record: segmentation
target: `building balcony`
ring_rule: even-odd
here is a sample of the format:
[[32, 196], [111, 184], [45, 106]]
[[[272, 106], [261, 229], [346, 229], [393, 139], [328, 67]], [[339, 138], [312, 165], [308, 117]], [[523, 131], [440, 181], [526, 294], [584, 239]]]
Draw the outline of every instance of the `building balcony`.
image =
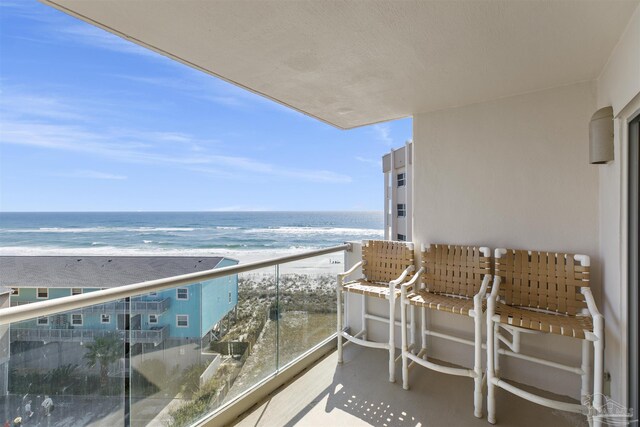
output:
[[56, 329], [47, 329], [35, 327], [10, 327], [10, 339], [12, 343], [17, 341], [44, 342], [78, 342], [85, 343], [92, 342], [97, 338], [115, 334], [119, 340], [132, 343], [152, 343], [156, 345], [162, 342], [168, 337], [169, 329], [167, 324], [156, 329], [146, 330], [132, 330], [128, 331], [120, 330], [97, 330], [76, 328]]
[[[21, 327], [21, 321], [33, 322], [34, 316], [54, 316], [56, 312], [45, 304], [0, 310], [0, 324], [10, 324], [11, 356], [3, 367], [11, 372], [4, 407], [15, 407], [25, 394], [45, 393], [32, 386], [27, 390], [24, 385], [40, 381], [47, 387], [64, 388], [66, 394], [58, 396], [59, 408], [53, 416], [77, 421], [80, 426], [109, 420], [112, 425], [153, 425], [181, 420], [186, 425], [355, 425], [398, 426], [439, 425], [486, 426], [486, 419], [475, 419], [472, 406], [473, 384], [469, 379], [418, 368], [410, 369], [411, 390], [404, 390], [399, 375], [396, 383], [389, 383], [386, 372], [388, 352], [351, 345], [345, 346], [343, 365], [337, 363], [336, 336], [335, 274], [360, 261], [359, 244], [351, 244], [282, 258], [203, 272], [207, 279], [237, 274], [239, 283], [238, 311], [218, 340], [168, 339], [169, 325], [153, 330], [118, 331], [114, 338], [117, 342], [114, 358], [108, 364], [109, 397], [80, 386], [97, 378], [96, 371], [80, 371], [87, 365], [88, 355], [63, 346], [28, 346], [23, 342], [93, 342], [110, 332], [78, 329], [43, 329]], [[585, 416], [545, 408], [498, 389], [497, 406], [500, 426], [572, 426], [586, 424]], [[325, 261], [331, 270], [312, 273], [304, 263], [325, 264], [313, 258], [344, 251], [344, 263], [335, 265]], [[358, 329], [359, 299], [345, 301], [355, 315], [345, 318], [349, 327]], [[74, 408], [77, 401], [89, 402], [95, 409], [89, 417]], [[94, 295], [95, 305], [117, 304], [124, 301], [103, 301], [113, 289]], [[154, 291], [145, 285], [139, 289], [132, 289], [129, 298]], [[543, 396], [579, 404], [572, 398], [541, 392]], [[66, 308], [86, 310], [91, 301], [83, 301], [84, 307], [64, 305], [56, 308], [61, 312]], [[69, 380], [55, 380], [57, 373], [70, 369]], [[186, 284], [177, 276], [157, 285], [176, 282], [176, 287]], [[368, 332], [375, 340], [382, 331], [372, 326]], [[125, 415], [125, 402], [130, 402], [130, 424]], [[319, 300], [332, 301], [331, 306], [318, 307]], [[189, 323], [203, 313], [190, 312]], [[454, 348], [450, 362], [459, 355]], [[400, 362], [396, 360], [396, 370], [400, 373]], [[196, 275], [194, 282], [205, 278]], [[376, 312], [376, 305], [367, 307]]]
[[[167, 311], [171, 305], [171, 298], [164, 298], [162, 299], [152, 299], [125, 301], [120, 301], [102, 304], [83, 308], [83, 312], [90, 313], [124, 312], [136, 314], [161, 314]], [[10, 306], [19, 306], [32, 303], [32, 301], [12, 301]]]
[[93, 306], [84, 309], [85, 312], [108, 312], [112, 311], [121, 312], [125, 312], [135, 314], [161, 314], [170, 308], [171, 298], [162, 298], [164, 299], [142, 300], [134, 299], [130, 301], [122, 301]]
[[169, 328], [168, 324], [163, 326], [153, 327], [149, 330], [133, 330], [129, 331], [128, 341], [135, 344], [140, 343], [151, 343], [157, 345], [164, 341], [169, 335]]

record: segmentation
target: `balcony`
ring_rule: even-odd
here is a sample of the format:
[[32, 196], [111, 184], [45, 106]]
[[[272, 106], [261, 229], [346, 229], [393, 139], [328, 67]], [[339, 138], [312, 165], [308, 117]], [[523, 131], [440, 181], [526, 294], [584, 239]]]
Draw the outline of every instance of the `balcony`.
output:
[[[107, 422], [113, 425], [199, 424], [234, 402], [252, 402], [251, 394], [265, 383], [284, 378], [281, 374], [309, 363], [334, 348], [336, 324], [335, 275], [344, 268], [344, 263], [335, 264], [336, 254], [345, 253], [352, 246], [343, 245], [279, 258], [184, 275], [89, 293], [0, 309], [0, 325], [8, 325], [2, 338], [10, 339], [10, 355], [0, 367], [9, 374], [0, 401], [0, 416], [10, 418], [12, 413], [8, 408], [21, 407], [23, 397], [27, 394], [38, 408], [45, 393], [53, 396], [57, 409], [51, 416], [51, 423], [63, 422], [81, 426]], [[129, 318], [132, 326], [141, 310], [155, 310], [167, 301], [141, 301], [134, 298], [149, 298], [152, 293], [227, 276], [238, 276], [238, 313], [231, 316], [223, 329], [196, 339], [192, 328], [211, 313], [203, 314], [207, 307], [194, 308], [176, 323], [153, 330], [116, 331], [83, 329], [47, 329], [35, 327], [35, 319], [84, 312], [104, 313], [121, 322]], [[100, 393], [92, 384], [102, 384]]]
[[[105, 313], [111, 311], [125, 312], [130, 312], [134, 314], [161, 314], [170, 308], [171, 298], [164, 298], [162, 299], [147, 299], [143, 300], [123, 301], [101, 304], [84, 308], [83, 307], [83, 312], [88, 313]], [[33, 302], [19, 301], [12, 301], [10, 306], [19, 306], [32, 303]]]
[[130, 312], [133, 314], [161, 314], [170, 308], [171, 298], [163, 298], [165, 299], [143, 300], [138, 300], [134, 299], [130, 301], [118, 302], [92, 306], [83, 310], [86, 312], [99, 312], [101, 313], [111, 311], [126, 312]]
[[10, 338], [11, 342], [21, 341], [62, 342], [93, 342], [96, 338], [108, 336], [115, 333], [118, 338], [127, 342], [138, 343], [152, 343], [157, 345], [163, 341], [168, 337], [169, 326], [165, 325], [156, 329], [146, 330], [132, 330], [128, 331], [120, 330], [115, 331], [107, 330], [77, 329], [47, 329], [34, 327], [32, 328], [10, 327]]
[[[345, 346], [344, 364], [337, 364], [336, 339], [335, 273], [360, 260], [359, 244], [350, 244], [256, 263], [234, 266], [135, 286], [118, 300], [109, 302], [117, 289], [96, 292], [92, 299], [80, 302], [71, 296], [54, 308], [41, 303], [0, 310], [0, 325], [11, 324], [12, 355], [3, 367], [11, 372], [6, 396], [0, 400], [0, 408], [17, 407], [23, 395], [54, 394], [59, 405], [51, 421], [67, 419], [78, 425], [89, 425], [107, 420], [114, 425], [227, 425], [369, 425], [392, 426], [443, 425], [486, 426], [486, 419], [475, 419], [470, 403], [473, 390], [471, 381], [419, 368], [410, 371], [411, 390], [403, 390], [399, 382], [389, 384], [386, 373], [387, 352], [350, 345]], [[105, 362], [108, 374], [103, 378], [106, 396], [85, 385], [100, 380], [97, 365], [87, 369], [87, 353], [78, 355], [78, 347], [64, 347], [66, 342], [97, 343], [96, 338], [109, 336], [107, 332], [84, 330], [49, 330], [21, 327], [21, 322], [32, 321], [34, 315], [54, 315], [66, 309], [87, 309], [93, 301], [101, 306], [126, 307], [121, 299], [237, 273], [239, 284], [239, 307], [231, 328], [217, 340], [173, 339], [167, 344], [169, 329], [120, 331], [115, 335], [116, 351], [112, 360]], [[502, 391], [497, 392], [500, 426], [575, 426], [587, 423], [584, 416], [546, 409]], [[329, 271], [309, 273], [307, 261], [317, 265], [319, 256], [344, 252], [345, 264], [328, 264]], [[78, 401], [91, 408], [88, 414], [78, 410]], [[318, 301], [332, 301], [331, 306], [318, 307]], [[24, 346], [29, 342], [42, 341], [44, 346]], [[188, 313], [192, 321], [201, 313]], [[48, 343], [61, 343], [50, 350]], [[359, 301], [344, 301], [357, 307]], [[353, 326], [354, 317], [346, 320]], [[561, 397], [545, 393], [550, 398]], [[136, 344], [154, 344], [147, 347]]]
[[[344, 351], [345, 363], [337, 364], [337, 353], [333, 352], [273, 396], [268, 398], [243, 416], [237, 423], [237, 427], [306, 425], [313, 426], [386, 426], [400, 427], [453, 425], [463, 427], [472, 426], [485, 427], [489, 425], [486, 420], [474, 418], [469, 402], [473, 393], [472, 384], [465, 378], [447, 375], [424, 369], [415, 369], [410, 372], [412, 388], [405, 392], [400, 382], [388, 383], [385, 373], [381, 373], [387, 363], [387, 354], [383, 351], [348, 345]], [[552, 410], [521, 399], [509, 393], [502, 392], [497, 395], [500, 419], [498, 424], [503, 427], [534, 427], [545, 425], [557, 427], [587, 425], [584, 416]]]

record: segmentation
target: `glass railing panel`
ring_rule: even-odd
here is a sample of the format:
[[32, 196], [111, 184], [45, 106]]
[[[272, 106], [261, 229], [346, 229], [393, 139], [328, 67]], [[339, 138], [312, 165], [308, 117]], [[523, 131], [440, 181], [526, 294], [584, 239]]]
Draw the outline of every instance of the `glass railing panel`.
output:
[[336, 333], [336, 295], [335, 290], [337, 273], [344, 271], [344, 251], [283, 264], [279, 265], [279, 300], [280, 316], [278, 337], [279, 341], [279, 368], [295, 359], [332, 335]]
[[235, 377], [224, 398], [220, 403], [225, 403], [237, 397], [271, 375], [275, 374], [277, 367], [277, 295], [278, 289], [277, 266], [247, 272], [238, 275], [239, 298], [237, 308], [237, 314], [230, 322], [228, 331], [216, 343], [212, 344], [212, 349], [219, 352], [227, 357], [232, 356], [232, 362], [233, 372], [230, 377]]
[[[304, 260], [276, 265], [275, 260], [264, 262], [272, 266], [125, 298], [112, 300], [100, 295], [92, 299], [101, 303], [73, 311], [55, 313], [44, 318], [34, 318], [0, 327], [0, 424], [21, 417], [24, 425], [186, 426], [194, 423], [242, 395], [336, 332], [335, 274], [343, 270], [344, 251], [338, 250], [330, 255], [310, 257]], [[2, 320], [21, 319], [28, 313], [41, 313], [35, 306], [17, 313], [3, 312]], [[46, 395], [51, 397], [54, 409], [48, 417], [42, 405]], [[63, 311], [67, 302], [60, 301]]]
[[122, 311], [116, 310], [114, 305], [100, 309], [95, 306], [27, 320], [0, 327], [0, 416], [0, 422], [26, 426], [33, 425], [49, 426], [60, 425], [79, 426], [102, 425], [125, 425], [125, 379], [127, 375], [126, 362], [125, 327], [127, 315]]
[[[203, 292], [207, 285], [200, 283], [167, 289], [131, 298], [128, 305], [130, 322], [129, 337], [130, 365], [129, 386], [130, 426], [163, 425], [188, 425], [188, 423], [174, 422], [173, 413], [183, 407], [189, 409], [198, 391], [200, 377], [210, 361], [203, 350], [204, 343], [201, 333], [203, 322], [202, 308], [205, 303]], [[171, 308], [159, 302], [165, 300], [172, 300]]]
[[161, 425], [177, 427], [190, 425], [234, 397], [241, 394], [276, 371], [276, 318], [272, 313], [276, 304], [276, 278], [274, 266], [241, 274], [235, 274], [191, 285], [166, 290], [132, 299], [130, 308], [138, 310], [142, 301], [152, 301], [171, 294], [171, 305], [162, 313], [131, 312], [130, 347], [131, 359], [130, 384], [131, 426]]

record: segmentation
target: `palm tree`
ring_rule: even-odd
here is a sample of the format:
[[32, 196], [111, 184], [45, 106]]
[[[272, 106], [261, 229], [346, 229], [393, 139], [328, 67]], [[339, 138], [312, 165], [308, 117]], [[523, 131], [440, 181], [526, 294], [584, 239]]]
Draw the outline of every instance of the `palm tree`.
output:
[[84, 357], [87, 361], [87, 367], [92, 368], [99, 364], [100, 366], [100, 380], [102, 386], [106, 385], [107, 381], [108, 368], [110, 364], [122, 357], [124, 353], [123, 345], [115, 334], [112, 334], [101, 337], [97, 337], [92, 344], [86, 346], [88, 351]]

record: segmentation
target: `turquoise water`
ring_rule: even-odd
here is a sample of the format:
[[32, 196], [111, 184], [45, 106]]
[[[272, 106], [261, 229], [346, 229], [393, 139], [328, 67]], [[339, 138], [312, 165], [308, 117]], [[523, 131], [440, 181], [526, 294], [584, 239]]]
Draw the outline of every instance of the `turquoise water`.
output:
[[0, 253], [7, 255], [66, 254], [74, 252], [99, 255], [125, 251], [133, 253], [157, 254], [168, 253], [173, 254], [208, 253], [230, 251], [265, 251], [319, 248], [339, 244], [344, 241], [383, 238], [383, 214], [379, 212], [145, 212], [122, 212], [118, 213], [0, 213]]

